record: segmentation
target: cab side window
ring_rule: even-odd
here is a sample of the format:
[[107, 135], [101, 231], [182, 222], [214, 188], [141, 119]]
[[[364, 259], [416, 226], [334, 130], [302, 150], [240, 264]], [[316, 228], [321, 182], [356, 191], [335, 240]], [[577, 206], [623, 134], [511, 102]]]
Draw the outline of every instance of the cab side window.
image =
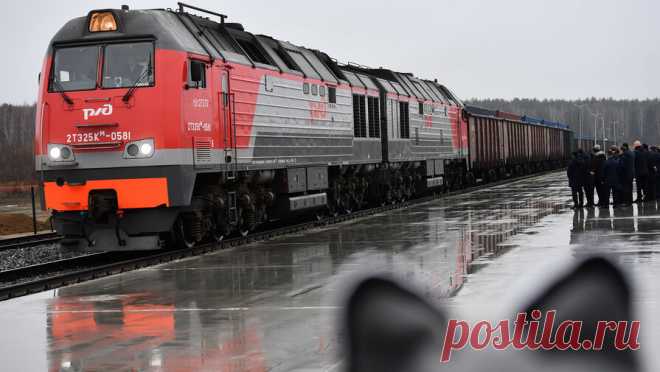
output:
[[328, 102], [333, 104], [337, 103], [336, 94], [336, 88], [334, 87], [328, 87]]
[[193, 88], [206, 88], [206, 66], [205, 62], [193, 60], [189, 60], [188, 87]]

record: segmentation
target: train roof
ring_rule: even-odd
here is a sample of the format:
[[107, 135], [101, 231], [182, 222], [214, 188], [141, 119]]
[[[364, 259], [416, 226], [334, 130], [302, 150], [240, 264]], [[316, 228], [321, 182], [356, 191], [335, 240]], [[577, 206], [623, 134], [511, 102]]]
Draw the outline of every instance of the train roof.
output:
[[566, 124], [528, 116], [521, 116], [517, 114], [505, 112], [504, 111], [488, 109], [471, 105], [467, 105], [463, 108], [469, 115], [475, 116], [493, 118], [502, 118], [523, 123], [560, 129], [565, 130], [570, 130], [570, 126]]
[[[172, 12], [163, 9], [135, 10], [104, 9], [91, 11], [87, 16], [79, 17], [69, 20], [53, 37], [49, 45], [49, 54], [55, 46], [72, 45], [119, 41], [129, 38], [134, 39], [153, 39], [159, 48], [177, 50], [184, 50], [194, 53], [205, 54], [204, 50], [194, 37], [177, 18]], [[89, 32], [88, 28], [90, 16], [93, 12], [107, 12], [114, 13], [118, 28], [116, 31], [104, 32]]]
[[544, 119], [536, 118], [528, 116], [524, 116], [523, 115], [522, 120], [529, 123], [539, 125], [556, 128], [560, 129], [569, 130], [570, 126], [566, 124], [558, 122], [556, 122]]
[[341, 65], [342, 71], [349, 73], [361, 74], [372, 77], [383, 89], [389, 93], [416, 98], [422, 101], [428, 101], [441, 102], [462, 107], [463, 103], [448, 89], [435, 80], [421, 79], [415, 76], [411, 73], [403, 73], [384, 68], [373, 68], [352, 64]]
[[498, 115], [496, 115], [496, 111], [488, 109], [470, 105], [466, 105], [464, 108], [465, 111], [470, 114], [474, 116], [488, 117], [492, 117], [494, 118]]
[[[94, 43], [131, 38], [152, 38], [158, 48], [177, 50], [203, 55], [207, 55], [211, 58], [284, 72], [335, 84], [344, 83], [363, 88], [376, 89], [380, 86], [389, 93], [416, 98], [423, 101], [435, 101], [462, 106], [462, 102], [448, 89], [435, 81], [420, 79], [409, 73], [403, 73], [381, 68], [374, 69], [356, 65], [340, 65], [333, 59], [321, 51], [304, 47], [266, 35], [256, 35], [246, 31], [241, 24], [227, 22], [225, 15], [180, 3], [178, 10], [165, 9], [131, 10], [126, 8], [93, 10], [85, 17], [78, 17], [66, 23], [53, 38], [50, 48], [75, 43]], [[89, 19], [92, 12], [112, 12], [118, 22], [118, 31], [93, 33], [88, 31]]]

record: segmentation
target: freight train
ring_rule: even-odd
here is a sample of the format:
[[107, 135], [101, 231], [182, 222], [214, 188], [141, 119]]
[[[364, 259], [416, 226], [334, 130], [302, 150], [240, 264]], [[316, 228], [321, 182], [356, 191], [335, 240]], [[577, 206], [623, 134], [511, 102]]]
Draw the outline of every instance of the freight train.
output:
[[35, 159], [46, 207], [51, 210], [55, 229], [71, 244], [80, 244], [100, 250], [131, 250], [158, 249], [171, 240], [190, 247], [204, 240], [220, 240], [231, 234], [247, 234], [264, 223], [303, 214], [341, 214], [372, 205], [395, 203], [429, 192], [439, 192], [560, 166], [568, 159], [571, 132], [567, 126], [532, 118], [464, 106], [452, 91], [437, 81], [387, 69], [339, 63], [324, 52], [270, 37], [247, 32], [241, 24], [228, 22], [225, 15], [180, 3], [178, 9], [132, 10], [128, 8], [94, 10], [63, 25], [50, 42], [41, 72], [35, 135]]
[[464, 111], [468, 118], [469, 136], [469, 145], [468, 160], [469, 164], [468, 177], [472, 179], [490, 181], [561, 167], [570, 157], [571, 148], [574, 144], [573, 133], [568, 125], [537, 118], [470, 106], [465, 106]]

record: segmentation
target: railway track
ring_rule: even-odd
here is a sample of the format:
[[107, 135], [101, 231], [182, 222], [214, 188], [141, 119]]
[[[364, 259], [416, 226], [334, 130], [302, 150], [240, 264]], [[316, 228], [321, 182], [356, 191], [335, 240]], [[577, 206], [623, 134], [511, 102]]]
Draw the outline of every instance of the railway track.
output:
[[48, 233], [42, 233], [34, 235], [28, 235], [11, 238], [1, 239], [0, 242], [0, 251], [12, 250], [13, 249], [27, 248], [35, 246], [56, 243], [62, 238], [56, 232], [50, 232]]
[[211, 252], [241, 246], [249, 243], [271, 239], [275, 237], [356, 219], [427, 202], [435, 199], [446, 198], [500, 185], [541, 176], [555, 171], [550, 171], [477, 186], [435, 196], [428, 196], [397, 204], [388, 205], [357, 211], [347, 215], [331, 216], [321, 220], [314, 220], [255, 233], [247, 236], [228, 239], [220, 243], [207, 243], [193, 247], [154, 252], [107, 252], [84, 255], [0, 272], [0, 301], [78, 283], [189, 257], [197, 256]]

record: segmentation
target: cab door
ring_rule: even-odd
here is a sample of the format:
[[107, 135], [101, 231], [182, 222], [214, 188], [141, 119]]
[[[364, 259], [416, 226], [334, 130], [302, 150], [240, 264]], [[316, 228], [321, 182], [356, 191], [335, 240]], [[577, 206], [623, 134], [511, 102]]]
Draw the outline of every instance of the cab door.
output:
[[220, 127], [220, 135], [221, 145], [224, 150], [224, 162], [228, 170], [235, 171], [235, 166], [237, 162], [236, 133], [235, 128], [235, 115], [234, 110], [235, 100], [234, 96], [231, 92], [230, 83], [230, 69], [222, 69], [220, 73], [219, 107]]
[[182, 121], [185, 144], [183, 148], [190, 146], [192, 152], [193, 163], [196, 168], [210, 167], [213, 163], [214, 132], [217, 132], [218, 125], [214, 121], [212, 108], [211, 81], [209, 78], [211, 70], [210, 62], [192, 58], [187, 61], [188, 78], [185, 84], [182, 96]]

